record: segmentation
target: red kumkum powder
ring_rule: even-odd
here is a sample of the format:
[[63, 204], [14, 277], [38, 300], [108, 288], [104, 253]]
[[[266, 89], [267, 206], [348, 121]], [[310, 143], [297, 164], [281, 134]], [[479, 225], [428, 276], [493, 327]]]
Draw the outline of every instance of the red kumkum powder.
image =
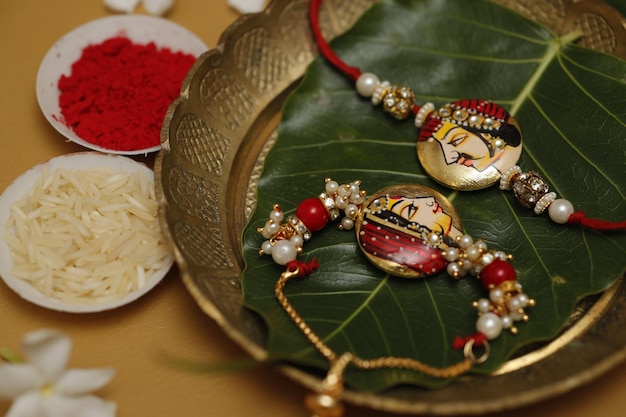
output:
[[59, 104], [65, 123], [83, 140], [106, 149], [121, 151], [131, 151], [160, 145], [160, 132], [164, 117], [171, 102], [179, 96], [181, 84], [196, 59], [193, 55], [158, 47], [153, 43], [143, 45], [135, 44], [126, 37], [120, 36], [108, 39], [101, 43], [87, 46], [78, 60], [73, 64], [70, 76], [61, 76], [58, 83], [60, 92]]

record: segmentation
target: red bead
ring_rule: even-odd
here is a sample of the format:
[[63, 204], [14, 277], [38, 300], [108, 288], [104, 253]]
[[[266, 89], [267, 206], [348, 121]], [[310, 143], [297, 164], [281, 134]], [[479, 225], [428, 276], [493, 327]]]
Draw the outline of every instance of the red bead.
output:
[[516, 271], [510, 263], [502, 260], [495, 260], [483, 268], [480, 274], [481, 279], [484, 287], [488, 289], [495, 287], [507, 281], [512, 281], [516, 280]]
[[296, 210], [296, 217], [312, 232], [323, 229], [329, 221], [329, 214], [322, 201], [318, 198], [313, 197], [303, 200], [298, 206]]

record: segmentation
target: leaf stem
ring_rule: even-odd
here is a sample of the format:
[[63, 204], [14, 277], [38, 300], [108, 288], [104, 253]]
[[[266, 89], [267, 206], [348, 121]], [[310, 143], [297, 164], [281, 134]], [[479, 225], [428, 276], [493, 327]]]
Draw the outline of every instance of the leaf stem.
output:
[[26, 361], [19, 354], [12, 350], [8, 348], [0, 348], [0, 362], [4, 361], [10, 363], [23, 363]]
[[581, 31], [575, 30], [559, 38], [555, 38], [546, 52], [539, 62], [539, 66], [522, 90], [513, 103], [510, 110], [511, 114], [515, 115], [523, 103], [532, 95], [532, 91], [542, 77], [547, 68], [554, 60], [564, 45], [574, 41], [583, 35]]
[[559, 43], [561, 44], [572, 43], [574, 42], [583, 36], [585, 36], [583, 32], [577, 29], [566, 34], [558, 39]]

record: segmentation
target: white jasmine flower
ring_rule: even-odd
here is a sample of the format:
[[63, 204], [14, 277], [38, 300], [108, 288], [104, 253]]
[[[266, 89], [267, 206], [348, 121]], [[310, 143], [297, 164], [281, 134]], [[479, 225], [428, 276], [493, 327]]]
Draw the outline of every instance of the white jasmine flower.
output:
[[104, 5], [110, 10], [117, 13], [133, 13], [141, 0], [104, 0]]
[[266, 0], [227, 0], [227, 4], [235, 9], [241, 13], [245, 14], [252, 13], [256, 13], [260, 12], [264, 10], [266, 4]]
[[143, 0], [143, 5], [146, 11], [151, 14], [156, 15], [163, 15], [169, 11], [173, 5], [174, 1], [172, 0]]
[[133, 13], [141, 1], [147, 13], [155, 15], [163, 15], [171, 9], [174, 3], [174, 0], [103, 0], [104, 5], [110, 10], [117, 13]]
[[105, 385], [113, 378], [114, 371], [110, 368], [94, 369], [66, 369], [72, 345], [71, 340], [62, 333], [54, 330], [43, 329], [27, 333], [22, 340], [22, 352], [25, 359], [25, 363], [0, 363], [0, 398], [14, 400], [12, 405], [5, 417], [113, 417], [116, 413], [116, 404], [89, 394]]

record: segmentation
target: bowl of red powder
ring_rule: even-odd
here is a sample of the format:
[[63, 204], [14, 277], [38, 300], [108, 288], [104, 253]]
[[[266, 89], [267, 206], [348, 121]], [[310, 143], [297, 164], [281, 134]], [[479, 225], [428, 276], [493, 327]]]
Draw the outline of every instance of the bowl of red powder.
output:
[[90, 149], [107, 153], [131, 155], [155, 152], [160, 149], [160, 132], [163, 120], [169, 106], [181, 93], [182, 83], [197, 57], [209, 49], [202, 40], [185, 28], [164, 18], [144, 15], [115, 15], [94, 20], [75, 29], [58, 40], [45, 55], [37, 74], [36, 89], [37, 98], [43, 114], [56, 130], [70, 140]]

